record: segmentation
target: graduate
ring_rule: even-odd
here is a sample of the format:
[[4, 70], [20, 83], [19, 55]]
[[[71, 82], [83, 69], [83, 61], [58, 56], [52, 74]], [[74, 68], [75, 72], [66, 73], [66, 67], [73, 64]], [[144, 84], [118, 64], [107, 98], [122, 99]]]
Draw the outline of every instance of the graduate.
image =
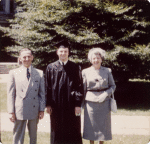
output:
[[81, 70], [79, 66], [73, 62], [69, 60], [68, 61], [69, 53], [69, 46], [68, 42], [64, 41], [61, 41], [57, 46], [58, 48], [56, 53], [57, 53], [59, 60], [48, 65], [46, 71], [46, 107], [47, 111], [50, 115], [51, 123], [51, 144], [82, 144], [81, 131], [81, 124], [80, 120], [81, 110], [81, 105], [83, 97], [83, 86], [82, 81]]

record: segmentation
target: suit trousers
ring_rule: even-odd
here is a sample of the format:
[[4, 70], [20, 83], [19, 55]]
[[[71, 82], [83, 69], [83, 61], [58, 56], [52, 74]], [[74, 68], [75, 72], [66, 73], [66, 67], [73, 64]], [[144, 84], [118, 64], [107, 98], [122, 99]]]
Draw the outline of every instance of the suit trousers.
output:
[[13, 135], [13, 144], [23, 144], [24, 142], [24, 138], [26, 126], [27, 125], [29, 133], [30, 140], [30, 144], [36, 144], [37, 142], [36, 143], [37, 139], [37, 127], [38, 119], [34, 119], [32, 120], [16, 120], [14, 124]]

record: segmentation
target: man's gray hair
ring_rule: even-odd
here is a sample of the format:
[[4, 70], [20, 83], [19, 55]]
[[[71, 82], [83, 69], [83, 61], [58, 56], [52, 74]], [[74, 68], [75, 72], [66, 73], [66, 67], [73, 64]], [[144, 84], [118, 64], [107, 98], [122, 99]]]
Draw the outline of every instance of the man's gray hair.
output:
[[26, 48], [22, 48], [19, 53], [19, 56], [21, 56], [21, 53], [25, 51], [30, 51], [32, 56], [32, 51], [30, 49]]

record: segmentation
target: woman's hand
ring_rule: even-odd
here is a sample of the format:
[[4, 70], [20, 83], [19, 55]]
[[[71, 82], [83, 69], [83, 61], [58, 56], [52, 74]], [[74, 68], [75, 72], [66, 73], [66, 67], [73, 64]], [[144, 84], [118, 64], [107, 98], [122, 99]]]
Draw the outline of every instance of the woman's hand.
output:
[[100, 94], [98, 103], [99, 102], [100, 103], [104, 101], [108, 95], [106, 92], [102, 92], [104, 93]]

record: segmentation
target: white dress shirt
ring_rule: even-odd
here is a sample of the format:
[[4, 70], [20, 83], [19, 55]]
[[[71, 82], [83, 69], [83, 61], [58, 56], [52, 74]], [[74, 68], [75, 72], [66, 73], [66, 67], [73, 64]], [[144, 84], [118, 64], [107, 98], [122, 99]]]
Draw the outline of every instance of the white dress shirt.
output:
[[[22, 71], [26, 76], [27, 78], [27, 67], [26, 67], [22, 65], [21, 71], [22, 69]], [[31, 65], [29, 68], [30, 77], [31, 77]], [[30, 80], [30, 78], [28, 79]]]
[[59, 61], [61, 64], [62, 66], [63, 64], [64, 63], [65, 66], [66, 64], [68, 61], [68, 60], [64, 62], [61, 61], [60, 59]]

